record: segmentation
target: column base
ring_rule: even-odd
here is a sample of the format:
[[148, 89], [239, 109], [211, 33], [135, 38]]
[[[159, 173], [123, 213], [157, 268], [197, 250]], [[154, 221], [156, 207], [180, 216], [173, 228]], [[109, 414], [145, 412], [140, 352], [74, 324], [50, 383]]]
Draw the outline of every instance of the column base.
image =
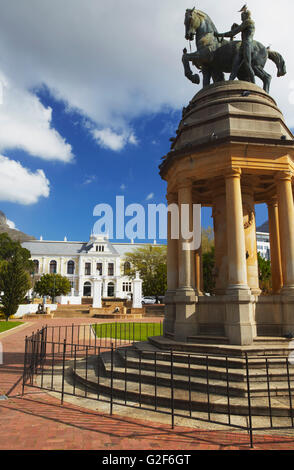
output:
[[254, 339], [257, 335], [257, 330], [254, 315], [254, 298], [247, 286], [247, 289], [228, 289], [226, 297], [226, 312], [225, 329], [226, 335], [229, 339], [229, 344], [243, 346], [252, 344]]
[[174, 296], [175, 308], [174, 338], [177, 341], [187, 341], [187, 337], [197, 334], [198, 329], [197, 320], [197, 315], [196, 308], [197, 298], [195, 290], [188, 287], [178, 288]]

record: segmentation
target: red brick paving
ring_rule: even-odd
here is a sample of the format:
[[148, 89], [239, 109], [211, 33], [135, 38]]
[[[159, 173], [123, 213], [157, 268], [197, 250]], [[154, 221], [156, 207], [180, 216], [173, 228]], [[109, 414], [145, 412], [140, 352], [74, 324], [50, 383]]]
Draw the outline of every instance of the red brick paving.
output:
[[[21, 397], [21, 377], [23, 364], [24, 342], [25, 336], [43, 326], [42, 321], [30, 322], [27, 326], [5, 336], [0, 336], [4, 352], [4, 364], [0, 366], [0, 392], [6, 394], [9, 398], [0, 402], [0, 449], [5, 450], [116, 450], [151, 450], [155, 451], [166, 450], [184, 450], [188, 451], [205, 450], [248, 450], [249, 438], [246, 433], [227, 432], [200, 430], [192, 430], [191, 428], [177, 427], [173, 430], [169, 426], [117, 416], [111, 416], [85, 409], [66, 403], [62, 406], [60, 401], [37, 389], [26, 388], [24, 397]], [[254, 448], [260, 450], [294, 450], [294, 437], [265, 435], [254, 435]], [[73, 320], [53, 319], [48, 324], [61, 325], [72, 324]], [[75, 324], [83, 324], [92, 322], [84, 319], [74, 319]]]

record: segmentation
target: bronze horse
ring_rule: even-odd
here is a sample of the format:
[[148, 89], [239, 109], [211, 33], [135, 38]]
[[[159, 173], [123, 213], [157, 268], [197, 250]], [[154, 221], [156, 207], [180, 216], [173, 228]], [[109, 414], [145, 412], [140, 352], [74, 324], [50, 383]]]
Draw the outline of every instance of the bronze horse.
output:
[[[185, 48], [182, 60], [184, 66], [185, 76], [194, 83], [199, 84], [200, 80], [199, 74], [193, 74], [190, 67], [190, 62], [203, 72], [203, 86], [209, 86], [211, 79], [215, 82], [225, 81], [225, 73], [231, 73], [233, 66], [234, 58], [241, 46], [241, 41], [230, 41], [218, 39], [214, 34], [218, 32], [214, 24], [208, 15], [194, 8], [186, 10], [185, 19], [185, 35], [186, 39], [192, 41], [195, 37], [197, 52], [187, 53]], [[286, 75], [286, 67], [285, 62], [281, 54], [270, 50], [257, 41], [253, 41], [252, 62], [252, 67], [255, 75], [263, 81], [263, 87], [265, 91], [269, 93], [272, 76], [263, 70], [268, 59], [272, 60], [276, 65], [278, 70], [277, 75], [278, 77]], [[240, 80], [250, 81], [245, 68], [241, 65], [239, 69], [237, 78]]]

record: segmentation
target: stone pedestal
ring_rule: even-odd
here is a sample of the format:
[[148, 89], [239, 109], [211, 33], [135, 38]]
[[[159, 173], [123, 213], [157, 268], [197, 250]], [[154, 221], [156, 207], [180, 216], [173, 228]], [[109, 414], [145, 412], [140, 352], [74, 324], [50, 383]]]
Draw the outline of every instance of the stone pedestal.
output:
[[[238, 81], [229, 81], [208, 86], [195, 95], [187, 107], [183, 109], [183, 115], [170, 151], [163, 159], [160, 169], [161, 177], [168, 183], [168, 200], [178, 204], [180, 219], [180, 236], [178, 242], [170, 237], [170, 218], [168, 230], [168, 289], [165, 300], [164, 335], [178, 341], [223, 341], [236, 346], [250, 346], [259, 334], [268, 335], [294, 334], [294, 258], [294, 212], [293, 195], [294, 155], [294, 136], [286, 125], [282, 114], [272, 97], [255, 84]], [[188, 213], [192, 213], [194, 203], [213, 208], [213, 218], [215, 237], [215, 274], [216, 286], [212, 296], [201, 295], [201, 280], [200, 253], [183, 249], [189, 241], [183, 233], [192, 232], [191, 219], [183, 231], [182, 221], [183, 205], [188, 205]], [[263, 298], [260, 291], [256, 238], [255, 204], [268, 203], [270, 233], [273, 295]]]
[[135, 279], [133, 281], [133, 299], [132, 308], [135, 309], [142, 309], [142, 281], [139, 277], [139, 273], [137, 271]]
[[97, 278], [93, 279], [93, 302], [92, 307], [95, 308], [102, 308], [102, 279], [100, 278]]

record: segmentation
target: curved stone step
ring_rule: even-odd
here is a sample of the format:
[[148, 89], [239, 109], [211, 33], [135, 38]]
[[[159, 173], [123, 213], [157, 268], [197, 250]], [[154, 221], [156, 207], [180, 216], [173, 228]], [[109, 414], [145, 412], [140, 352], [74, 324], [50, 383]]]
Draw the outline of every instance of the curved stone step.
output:
[[[112, 394], [113, 399], [119, 399], [126, 402], [148, 405], [155, 408], [161, 407], [171, 409], [172, 404], [175, 410], [184, 410], [187, 412], [203, 412], [247, 416], [249, 411], [248, 408], [248, 398], [244, 397], [236, 397], [220, 396], [212, 393], [208, 394], [186, 389], [173, 389], [174, 397], [172, 401], [172, 393], [170, 388], [158, 385], [155, 390], [155, 385], [137, 382], [130, 382], [113, 377], [113, 378], [103, 375], [103, 368], [100, 364], [100, 373], [98, 378], [97, 371], [98, 363], [97, 359], [92, 358], [88, 363], [87, 374], [84, 360], [79, 361], [76, 365], [76, 369], [71, 368], [71, 373], [75, 380], [91, 391], [108, 397]], [[251, 398], [251, 411], [253, 416], [291, 417], [291, 411], [289, 405], [289, 400], [286, 398], [271, 396], [271, 410], [269, 412], [268, 399], [260, 397]]]

